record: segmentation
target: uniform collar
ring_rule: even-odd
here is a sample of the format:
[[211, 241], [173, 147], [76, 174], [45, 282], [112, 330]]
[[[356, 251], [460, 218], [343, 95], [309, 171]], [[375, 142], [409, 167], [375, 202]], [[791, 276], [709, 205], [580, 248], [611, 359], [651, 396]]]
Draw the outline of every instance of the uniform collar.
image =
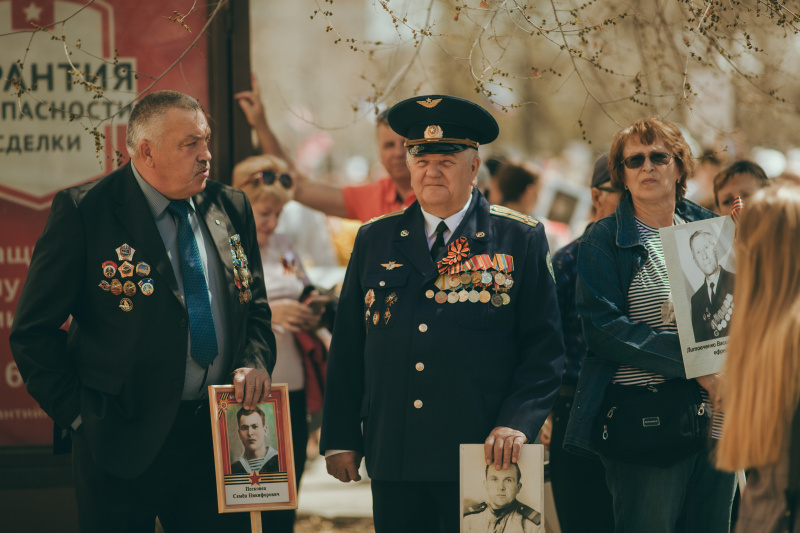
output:
[[434, 234], [439, 223], [443, 220], [448, 227], [448, 231], [446, 235], [447, 239], [460, 224], [467, 212], [472, 202], [472, 194], [470, 194], [466, 203], [459, 211], [447, 218], [443, 219], [427, 212], [420, 206], [424, 221], [426, 235], [429, 239]]

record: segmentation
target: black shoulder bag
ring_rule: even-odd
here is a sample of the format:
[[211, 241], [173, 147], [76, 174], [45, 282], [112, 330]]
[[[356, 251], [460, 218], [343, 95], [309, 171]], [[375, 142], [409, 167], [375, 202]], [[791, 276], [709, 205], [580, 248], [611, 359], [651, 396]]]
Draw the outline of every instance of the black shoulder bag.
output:
[[600, 452], [607, 457], [634, 464], [667, 467], [699, 451], [706, 443], [709, 431], [711, 410], [703, 401], [698, 385], [694, 380], [674, 379], [662, 383], [648, 386], [609, 384], [604, 397], [600, 414], [596, 422], [595, 432]]

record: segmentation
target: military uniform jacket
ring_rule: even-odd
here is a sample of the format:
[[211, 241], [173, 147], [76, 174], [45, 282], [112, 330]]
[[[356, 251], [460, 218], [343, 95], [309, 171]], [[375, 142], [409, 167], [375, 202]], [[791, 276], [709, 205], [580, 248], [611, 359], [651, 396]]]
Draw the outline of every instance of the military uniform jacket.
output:
[[463, 518], [462, 532], [467, 533], [538, 533], [542, 531], [541, 524], [541, 514], [530, 507], [517, 501], [510, 504], [511, 510], [507, 509], [498, 517], [487, 503], [483, 502], [468, 509]]
[[482, 443], [495, 426], [507, 426], [520, 430], [533, 440], [551, 408], [561, 380], [564, 352], [554, 281], [550, 270], [548, 246], [542, 224], [518, 213], [490, 206], [479, 192], [473, 191], [472, 202], [450, 242], [466, 237], [470, 254], [506, 254], [513, 257], [513, 285], [508, 292], [509, 304], [499, 306], [478, 302], [439, 303], [431, 297], [439, 272], [430, 256], [420, 206], [416, 201], [406, 210], [368, 223], [359, 230], [345, 278], [338, 309], [328, 367], [322, 431], [321, 450], [353, 450], [364, 453], [370, 477], [381, 480], [457, 481], [460, 443]]
[[[68, 428], [79, 415], [96, 463], [120, 477], [136, 477], [149, 466], [168, 434], [180, 404], [185, 375], [189, 321], [167, 253], [143, 193], [128, 164], [102, 179], [57, 192], [44, 230], [36, 245], [11, 332], [11, 348], [28, 391], [61, 428]], [[275, 359], [275, 348], [252, 212], [244, 193], [208, 179], [205, 190], [193, 198], [199, 218], [204, 221], [218, 252], [208, 259], [217, 260], [227, 293], [218, 295], [228, 303], [227, 346], [232, 369], [243, 367], [272, 370]], [[105, 278], [102, 264], [109, 259], [120, 265], [115, 249], [126, 243], [134, 249], [132, 264], [143, 262], [150, 266], [153, 293], [145, 296], [138, 285], [128, 312], [121, 307], [125, 294], [116, 295], [98, 286]], [[235, 284], [229, 237], [238, 233], [252, 273], [252, 300], [241, 304]], [[71, 315], [72, 319], [68, 333], [59, 329]], [[143, 278], [135, 274], [121, 279], [139, 283]]]
[[735, 275], [721, 267], [713, 299], [709, 299], [709, 289], [707, 279], [703, 283], [691, 298], [692, 322], [695, 338], [695, 342], [702, 342], [729, 335], [729, 327], [732, 308], [732, 298], [735, 279]]

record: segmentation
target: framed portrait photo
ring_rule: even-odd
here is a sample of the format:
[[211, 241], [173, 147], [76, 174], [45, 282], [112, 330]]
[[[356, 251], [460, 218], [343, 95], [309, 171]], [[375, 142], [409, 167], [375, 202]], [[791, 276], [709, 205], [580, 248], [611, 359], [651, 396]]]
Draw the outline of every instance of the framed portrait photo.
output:
[[[724, 362], [734, 305], [735, 259], [733, 245], [736, 226], [728, 215], [691, 223], [670, 226], [659, 230], [661, 237], [674, 308], [674, 317], [668, 318], [676, 321], [687, 379], [719, 372]], [[670, 312], [662, 312], [665, 319], [670, 316]]]
[[218, 504], [218, 512], [249, 512], [297, 508], [297, 497], [287, 384], [273, 384], [267, 402], [258, 404], [255, 409], [247, 410], [235, 398], [233, 385], [209, 386]]
[[544, 447], [540, 444], [526, 444], [522, 446], [519, 461], [508, 469], [498, 471], [493, 464], [487, 467], [484, 457], [484, 444], [461, 444], [460, 452], [461, 533], [485, 533], [490, 530], [499, 533], [507, 532], [544, 533]]

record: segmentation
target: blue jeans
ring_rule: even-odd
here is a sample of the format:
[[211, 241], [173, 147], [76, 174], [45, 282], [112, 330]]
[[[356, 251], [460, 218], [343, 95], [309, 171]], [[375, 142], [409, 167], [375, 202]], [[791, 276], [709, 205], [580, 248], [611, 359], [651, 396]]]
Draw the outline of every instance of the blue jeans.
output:
[[730, 515], [735, 483], [735, 475], [715, 470], [709, 461], [707, 449], [666, 468], [631, 464], [600, 456], [606, 471], [606, 481], [612, 495], [616, 528], [615, 533], [728, 533], [730, 528]]

